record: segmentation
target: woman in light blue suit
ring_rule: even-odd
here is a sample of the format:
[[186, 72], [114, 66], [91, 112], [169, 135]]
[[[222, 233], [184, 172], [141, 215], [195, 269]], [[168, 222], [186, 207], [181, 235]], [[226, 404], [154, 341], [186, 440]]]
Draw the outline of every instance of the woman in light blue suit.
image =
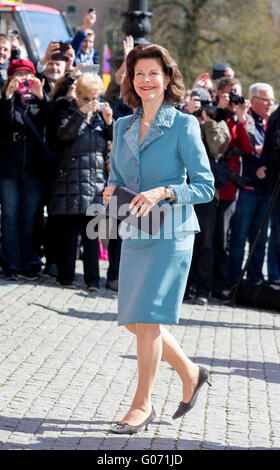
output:
[[209, 202], [214, 197], [214, 181], [205, 149], [201, 140], [199, 124], [194, 117], [181, 113], [175, 108], [182, 100], [184, 89], [182, 78], [176, 64], [167, 51], [160, 46], [150, 44], [136, 46], [127, 56], [126, 64], [127, 72], [122, 84], [123, 101], [137, 111], [133, 115], [118, 119], [115, 125], [111, 155], [111, 170], [107, 187], [104, 192], [104, 202], [108, 204], [116, 186], [123, 186], [137, 193], [130, 205], [132, 214], [145, 217], [156, 204], [162, 205], [167, 214], [157, 236], [147, 235], [137, 229], [126, 232], [122, 246], [119, 280], [118, 322], [137, 336], [138, 382], [136, 392], [130, 408], [122, 420], [111, 428], [112, 432], [120, 434], [137, 432], [155, 419], [155, 411], [151, 403], [151, 394], [161, 358], [167, 361], [178, 373], [182, 381], [182, 400], [173, 418], [180, 417], [192, 408], [202, 385], [208, 380], [209, 374], [208, 370], [191, 362], [174, 339], [161, 324], [178, 324], [180, 310], [185, 290], [191, 260], [194, 237], [199, 228], [193, 206], [197, 203]]

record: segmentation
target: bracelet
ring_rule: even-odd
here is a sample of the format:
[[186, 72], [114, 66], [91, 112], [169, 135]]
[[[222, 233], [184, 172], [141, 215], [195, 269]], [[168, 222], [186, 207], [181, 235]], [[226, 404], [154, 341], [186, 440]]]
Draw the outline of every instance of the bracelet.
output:
[[168, 188], [170, 191], [170, 202], [174, 202], [176, 199], [176, 195], [174, 190], [172, 186], [170, 185], [169, 184]]

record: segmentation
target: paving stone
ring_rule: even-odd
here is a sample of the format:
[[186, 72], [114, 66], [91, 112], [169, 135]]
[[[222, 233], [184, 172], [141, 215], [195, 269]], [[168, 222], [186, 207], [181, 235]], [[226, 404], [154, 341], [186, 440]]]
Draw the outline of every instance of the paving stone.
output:
[[280, 340], [280, 316], [273, 311], [226, 306], [214, 302], [203, 308], [186, 302], [182, 306], [179, 326], [167, 326], [189, 357], [210, 370], [212, 387], [203, 386], [194, 409], [181, 419], [173, 421], [172, 416], [181, 398], [181, 382], [171, 367], [162, 360], [152, 398], [158, 416], [147, 432], [143, 431], [135, 436], [118, 436], [110, 433], [110, 426], [125, 414], [135, 391], [137, 376], [136, 339], [125, 328], [117, 326], [117, 294], [105, 289], [107, 262], [101, 261], [102, 286], [98, 294], [91, 294], [84, 288], [82, 276], [82, 263], [77, 261], [78, 288], [74, 290], [57, 288], [54, 280], [43, 278], [37, 284], [22, 281], [12, 285], [0, 280], [0, 450], [150, 450], [154, 451], [280, 449], [280, 423], [279, 394], [280, 372], [279, 360]]

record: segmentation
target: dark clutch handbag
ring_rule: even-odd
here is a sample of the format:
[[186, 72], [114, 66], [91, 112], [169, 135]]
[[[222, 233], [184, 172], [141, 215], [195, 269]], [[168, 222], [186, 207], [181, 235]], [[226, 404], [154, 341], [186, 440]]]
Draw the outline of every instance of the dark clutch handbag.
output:
[[143, 216], [137, 217], [136, 214], [132, 215], [129, 207], [130, 201], [138, 194], [124, 187], [120, 186], [116, 186], [106, 210], [106, 215], [134, 226], [140, 230], [155, 236], [160, 229], [166, 215], [167, 210], [161, 206], [157, 205], [153, 206], [147, 216]]

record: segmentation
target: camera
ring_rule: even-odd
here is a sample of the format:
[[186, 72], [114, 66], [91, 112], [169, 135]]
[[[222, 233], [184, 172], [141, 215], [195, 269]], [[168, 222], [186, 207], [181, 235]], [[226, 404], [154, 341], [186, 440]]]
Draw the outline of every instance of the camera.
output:
[[63, 61], [67, 62], [69, 57], [65, 56], [65, 52], [67, 52], [70, 47], [70, 45], [69, 43], [59, 42], [59, 51], [53, 54], [52, 53], [51, 60], [58, 61]]
[[239, 105], [244, 103], [245, 102], [245, 98], [244, 97], [237, 94], [232, 91], [231, 91], [229, 95], [230, 103], [231, 104], [233, 103]]
[[104, 102], [99, 102], [99, 104], [100, 110], [105, 109], [106, 105], [106, 103]]
[[213, 119], [214, 121], [219, 122], [227, 119], [227, 115], [225, 110], [216, 106], [213, 106], [208, 103], [210, 102], [205, 102], [201, 101], [201, 108], [193, 113], [194, 116], [198, 117], [202, 117], [202, 111], [204, 110], [209, 118]]
[[233, 172], [228, 169], [227, 174], [227, 180], [234, 184], [237, 188], [242, 189], [248, 185], [248, 178], [243, 176], [241, 176]]
[[27, 80], [26, 78], [26, 80], [19, 82], [19, 88], [21, 89], [26, 88], [24, 89], [32, 88], [32, 82], [31, 80]]
[[17, 39], [19, 38], [19, 34], [18, 30], [9, 29], [7, 33], [7, 36], [10, 38], [17, 38]]

